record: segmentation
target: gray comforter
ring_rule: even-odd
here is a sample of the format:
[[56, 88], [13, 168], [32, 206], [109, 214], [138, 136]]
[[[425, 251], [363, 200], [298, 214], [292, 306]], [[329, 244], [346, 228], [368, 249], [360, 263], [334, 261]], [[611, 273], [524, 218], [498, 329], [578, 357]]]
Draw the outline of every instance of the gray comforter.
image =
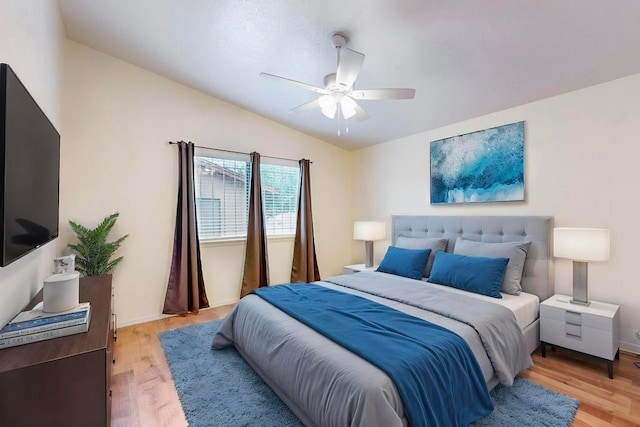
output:
[[[234, 344], [242, 355], [307, 426], [395, 426], [406, 425], [402, 403], [394, 384], [384, 372], [287, 315], [255, 295], [250, 295], [242, 299], [226, 319], [213, 340], [213, 348], [220, 348]], [[492, 388], [498, 381], [509, 386], [517, 372], [532, 365], [522, 335], [510, 310], [495, 304], [437, 289], [422, 282], [381, 273], [362, 272], [356, 274], [331, 278], [317, 284], [370, 299], [450, 329], [465, 339], [477, 358], [488, 385]]]

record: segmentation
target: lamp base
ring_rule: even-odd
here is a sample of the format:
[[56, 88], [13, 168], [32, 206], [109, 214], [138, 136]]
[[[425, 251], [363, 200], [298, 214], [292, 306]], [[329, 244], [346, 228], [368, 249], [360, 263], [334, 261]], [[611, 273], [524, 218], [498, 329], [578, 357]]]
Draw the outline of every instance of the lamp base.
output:
[[369, 268], [373, 266], [373, 241], [365, 241], [365, 268]]
[[578, 300], [572, 298], [569, 302], [572, 304], [574, 304], [584, 306], [588, 306], [590, 305], [590, 301], [585, 302]]
[[587, 284], [588, 278], [588, 262], [573, 261], [573, 297], [570, 302], [571, 303], [585, 306], [589, 305]]

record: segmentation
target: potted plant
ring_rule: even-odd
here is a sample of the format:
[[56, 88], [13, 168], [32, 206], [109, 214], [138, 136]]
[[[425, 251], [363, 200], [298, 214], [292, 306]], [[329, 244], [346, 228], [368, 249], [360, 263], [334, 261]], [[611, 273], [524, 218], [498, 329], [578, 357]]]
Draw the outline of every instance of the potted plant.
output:
[[74, 222], [70, 220], [69, 224], [79, 240], [78, 244], [69, 244], [68, 246], [77, 253], [75, 264], [78, 272], [85, 276], [96, 276], [104, 274], [110, 274], [118, 264], [122, 261], [123, 257], [111, 259], [114, 254], [128, 236], [128, 234], [112, 242], [107, 242], [106, 240], [117, 220], [120, 212], [115, 212], [104, 219], [97, 227], [90, 229]]

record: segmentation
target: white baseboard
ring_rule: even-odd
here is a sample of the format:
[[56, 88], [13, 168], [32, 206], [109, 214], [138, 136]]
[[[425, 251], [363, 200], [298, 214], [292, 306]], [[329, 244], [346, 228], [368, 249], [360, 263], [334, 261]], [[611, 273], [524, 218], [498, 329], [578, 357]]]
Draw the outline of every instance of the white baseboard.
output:
[[234, 304], [238, 303], [239, 299], [238, 298], [234, 298], [232, 299], [225, 300], [219, 301], [217, 301], [212, 305], [208, 308], [214, 308], [232, 304]]
[[172, 315], [157, 314], [159, 315], [152, 315], [134, 319], [130, 320], [122, 321], [118, 320], [117, 325], [118, 328], [144, 323], [174, 316]]
[[[175, 316], [176, 315], [155, 314], [157, 315], [152, 315], [124, 321], [118, 321], [118, 328], [120, 328], [148, 322], [162, 319]], [[217, 301], [209, 307], [201, 310], [206, 310], [231, 304], [235, 304], [240, 300], [236, 299], [230, 299], [228, 300]]]
[[640, 355], [640, 345], [630, 342], [628, 342], [620, 341], [620, 349], [625, 351], [634, 353]]

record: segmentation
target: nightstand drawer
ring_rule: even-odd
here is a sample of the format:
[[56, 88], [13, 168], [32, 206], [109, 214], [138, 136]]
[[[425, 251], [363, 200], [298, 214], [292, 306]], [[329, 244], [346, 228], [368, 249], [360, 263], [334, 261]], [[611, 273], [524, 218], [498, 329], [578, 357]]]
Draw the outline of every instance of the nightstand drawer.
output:
[[[541, 341], [578, 351], [609, 360], [613, 360], [617, 351], [617, 347], [612, 346], [613, 340], [613, 333], [607, 331], [583, 325], [575, 325], [567, 323], [565, 320], [560, 320], [547, 317], [541, 317], [540, 321], [541, 333]], [[583, 320], [586, 318], [583, 313]]]
[[571, 311], [566, 311], [565, 314], [565, 320], [567, 324], [578, 325], [582, 325], [582, 317], [581, 313], [569, 312]]
[[568, 336], [578, 337], [582, 337], [582, 328], [580, 325], [576, 325], [568, 323], [566, 323], [565, 326], [565, 334]]
[[[578, 307], [573, 311], [571, 303], [566, 303], [566, 307], [564, 308], [555, 307], [541, 304], [540, 309], [540, 317], [554, 319], [566, 323], [593, 328], [609, 332], [613, 332], [613, 323], [611, 318], [595, 315], [589, 313], [579, 312], [580, 308]], [[564, 325], [561, 329], [564, 330]]]

